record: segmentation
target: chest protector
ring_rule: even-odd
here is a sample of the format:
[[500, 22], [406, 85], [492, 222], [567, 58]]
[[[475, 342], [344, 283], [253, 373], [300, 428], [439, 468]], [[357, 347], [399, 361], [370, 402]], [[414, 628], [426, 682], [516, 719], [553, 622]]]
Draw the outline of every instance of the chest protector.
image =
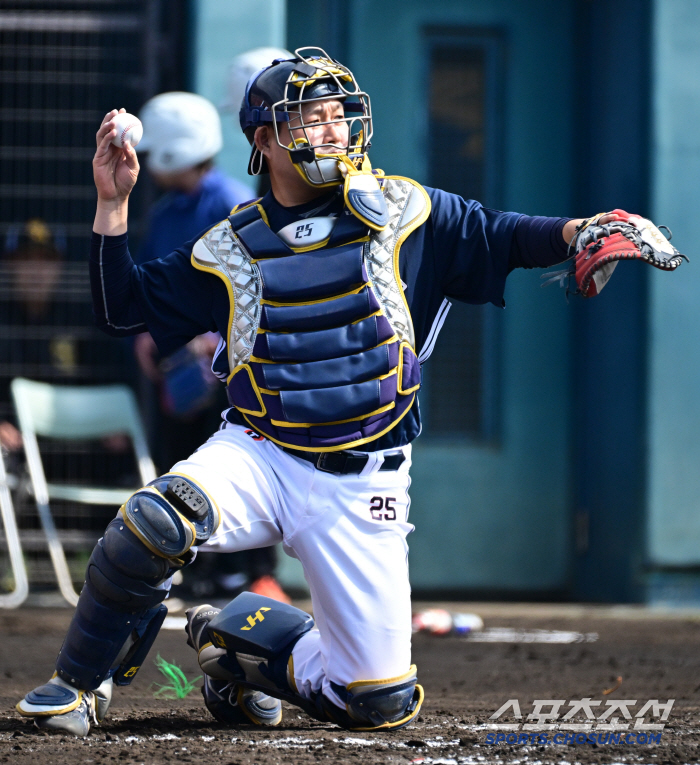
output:
[[231, 405], [240, 411], [252, 428], [280, 445], [307, 451], [332, 451], [355, 447], [374, 440], [393, 428], [411, 407], [420, 384], [420, 368], [416, 357], [414, 331], [399, 274], [399, 249], [408, 235], [427, 220], [431, 201], [420, 185], [407, 179], [387, 177], [380, 180], [389, 211], [389, 224], [380, 231], [372, 231], [353, 215], [302, 220], [276, 235], [268, 226], [263, 208], [258, 203], [237, 211], [202, 237], [193, 247], [192, 262], [197, 269], [217, 274], [227, 285], [231, 306], [227, 334], [229, 374], [227, 390]]

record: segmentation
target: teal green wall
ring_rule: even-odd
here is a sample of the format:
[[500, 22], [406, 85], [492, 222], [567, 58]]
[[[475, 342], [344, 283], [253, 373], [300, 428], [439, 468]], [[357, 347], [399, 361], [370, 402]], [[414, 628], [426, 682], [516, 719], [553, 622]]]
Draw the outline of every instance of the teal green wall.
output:
[[655, 221], [666, 224], [673, 230], [675, 244], [692, 259], [675, 274], [652, 273], [650, 286], [649, 399], [649, 557], [656, 566], [700, 565], [700, 279], [696, 230], [700, 212], [700, 4], [695, 0], [656, 0], [654, 25], [654, 132], [653, 213]]
[[[602, 294], [591, 300], [572, 299], [573, 397], [574, 475], [571, 512], [577, 517], [572, 597], [588, 601], [631, 602], [643, 600], [646, 563], [647, 347], [648, 281], [651, 269], [630, 263], [620, 265]], [[576, 209], [587, 215], [597, 211], [619, 208], [650, 216], [650, 91], [652, 0], [577, 0], [575, 37], [577, 66], [576, 93], [598, 93], [602, 83], [624, 83], [624, 97], [597, 98], [594, 109], [586, 98], [577, 98], [575, 165]]]
[[[226, 90], [226, 72], [229, 62], [237, 55], [253, 48], [264, 46], [284, 47], [286, 31], [286, 3], [281, 0], [193, 0], [193, 14], [195, 22], [193, 59], [194, 63], [193, 80], [193, 89], [210, 100], [218, 106], [224, 99]], [[237, 113], [221, 115], [224, 138], [224, 148], [218, 157], [218, 163], [228, 174], [249, 185], [253, 194], [254, 185], [247, 173], [247, 162], [250, 150], [247, 140], [241, 133]]]
[[[571, 592], [585, 598], [602, 599], [616, 566], [631, 568], [614, 549], [632, 550], [636, 572], [647, 562], [657, 569], [700, 565], [700, 410], [697, 393], [700, 388], [700, 281], [693, 232], [700, 206], [700, 0], [649, 0], [654, 10], [651, 60], [653, 95], [647, 113], [653, 136], [651, 153], [643, 148], [645, 138], [625, 133], [630, 119], [644, 125], [647, 87], [643, 77], [634, 80], [636, 111], [575, 109], [587, 67], [591, 81], [630, 81], [623, 64], [630, 54], [623, 44], [637, 0], [613, 2], [620, 25], [597, 26], [609, 5], [601, 0], [380, 0], [296, 0], [288, 5], [287, 46], [320, 44], [349, 63], [372, 98], [376, 123], [371, 157], [376, 166], [426, 182], [426, 65], [421, 28], [426, 25], [489, 27], [501, 29], [507, 41], [503, 207], [537, 215], [583, 215], [620, 204], [645, 208], [646, 188], [638, 189], [651, 165], [651, 217], [672, 227], [677, 245], [693, 259], [676, 274], [623, 272], [597, 301], [568, 307], [559, 289], [539, 290], [539, 272], [517, 272], [509, 277], [502, 323], [502, 433], [498, 447], [479, 448], [463, 443], [434, 443], [424, 437], [415, 442], [411, 518], [417, 529], [410, 539], [413, 588], [518, 592]], [[195, 89], [218, 103], [223, 98], [225, 66], [234, 55], [254, 46], [285, 44], [285, 0], [196, 0]], [[649, 373], [636, 392], [615, 389], [614, 341], [629, 345], [629, 338], [645, 346], [636, 354]], [[625, 436], [638, 445], [645, 473], [625, 483], [610, 471], [602, 478], [596, 458], [604, 459]], [[224, 168], [244, 181], [248, 148], [232, 116], [223, 117], [227, 146], [220, 159]], [[591, 550], [573, 561], [571, 518], [574, 511], [591, 516]], [[614, 163], [633, 143], [637, 172]], [[630, 400], [636, 396], [648, 406], [636, 419]], [[646, 50], [648, 35], [642, 28], [631, 43]], [[622, 460], [619, 469], [625, 481], [633, 469]], [[596, 393], [604, 394], [608, 407], [596, 406]], [[638, 336], [624, 328], [632, 322], [640, 326]], [[600, 350], [600, 333], [613, 340]], [[632, 499], [621, 509], [620, 490]], [[571, 348], [581, 348], [576, 367]]]
[[[568, 373], [571, 312], [559, 288], [540, 290], [538, 272], [517, 272], [509, 277], [506, 295], [508, 306], [503, 317], [502, 441], [499, 448], [477, 448], [454, 442], [442, 445], [418, 438], [414, 450], [411, 519], [418, 530], [409, 538], [411, 578], [414, 589], [561, 591], [567, 587], [571, 555], [569, 505], [570, 457], [569, 424], [571, 382]], [[362, 87], [370, 93], [376, 122], [371, 156], [374, 164], [388, 172], [427, 181], [425, 67], [421, 30], [424, 25], [461, 25], [499, 27], [507, 37], [504, 208], [532, 214], [572, 215], [573, 65], [573, 2], [489, 0], [429, 3], [413, 0], [356, 0], [352, 3], [348, 58]]]
[[[193, 61], [193, 90], [208, 98], [218, 106], [224, 99], [226, 91], [226, 73], [229, 62], [237, 55], [253, 48], [264, 46], [284, 47], [286, 35], [286, 0], [197, 0], [193, 0], [193, 14], [195, 18]], [[224, 146], [216, 161], [226, 172], [249, 186], [253, 197], [256, 185], [246, 171], [250, 148], [240, 129], [237, 113], [222, 114]], [[284, 555], [280, 545], [278, 549], [279, 565], [277, 575], [283, 585], [299, 595], [306, 590], [301, 566], [296, 560]]]

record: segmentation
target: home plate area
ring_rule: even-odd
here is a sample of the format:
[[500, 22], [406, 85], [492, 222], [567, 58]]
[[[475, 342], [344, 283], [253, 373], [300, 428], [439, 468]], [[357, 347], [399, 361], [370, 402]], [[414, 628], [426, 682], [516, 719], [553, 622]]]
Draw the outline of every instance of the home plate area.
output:
[[[201, 673], [180, 629], [162, 630], [151, 654], [131, 687], [117, 689], [109, 718], [84, 739], [43, 733], [15, 713], [14, 704], [31, 688], [47, 680], [71, 614], [70, 609], [27, 609], [0, 613], [0, 762], [57, 764], [130, 763], [158, 764], [178, 762], [234, 764], [303, 763], [452, 763], [525, 765], [595, 763], [700, 763], [700, 616], [693, 613], [659, 613], [636, 609], [482, 605], [485, 639], [417, 633], [414, 637], [414, 660], [427, 696], [423, 709], [413, 726], [395, 731], [351, 732], [312, 720], [286, 703], [283, 724], [271, 730], [254, 727], [223, 728], [208, 715], [199, 692]], [[157, 656], [178, 667], [195, 689], [183, 698], [167, 698], [167, 679], [156, 667]], [[565, 720], [568, 711], [587, 708], [591, 718], [577, 713]], [[479, 604], [469, 604], [468, 611], [479, 611]]]

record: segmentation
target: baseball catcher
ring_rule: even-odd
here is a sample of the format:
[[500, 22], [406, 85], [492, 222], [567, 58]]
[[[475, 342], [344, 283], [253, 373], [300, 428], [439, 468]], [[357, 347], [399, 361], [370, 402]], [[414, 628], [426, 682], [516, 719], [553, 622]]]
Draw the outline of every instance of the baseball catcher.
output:
[[424, 695], [411, 659], [411, 612], [407, 551], [411, 443], [421, 430], [417, 399], [422, 371], [451, 300], [502, 306], [506, 277], [515, 268], [548, 267], [571, 257], [577, 287], [585, 296], [599, 292], [619, 259], [634, 258], [671, 271], [681, 259], [650, 222], [617, 210], [586, 221], [529, 216], [483, 208], [481, 204], [371, 167], [368, 152], [373, 133], [370, 99], [350, 70], [319, 49], [304, 48], [288, 59], [277, 60], [250, 77], [240, 110], [241, 127], [251, 145], [249, 173], [270, 175], [271, 192], [234, 209], [229, 216], [164, 258], [135, 267], [127, 246], [128, 199], [140, 169], [132, 147], [112, 147], [115, 111], [108, 113], [99, 129], [93, 166], [98, 198], [90, 263], [95, 312], [102, 330], [117, 337], [149, 331], [165, 356], [201, 333], [217, 330], [223, 338], [212, 365], [216, 375], [226, 380], [229, 403], [220, 430], [187, 459], [132, 496], [109, 525], [89, 561], [80, 601], [59, 654], [53, 679], [27, 694], [17, 708], [41, 727], [83, 735], [106, 714], [113, 686], [131, 683], [162, 624], [171, 576], [192, 561], [198, 548], [226, 552], [280, 543], [302, 563], [313, 601], [315, 621], [301, 610], [246, 592], [220, 611], [204, 604], [188, 612], [187, 638], [205, 674], [204, 702], [221, 724], [278, 724], [283, 698], [315, 717], [351, 730], [391, 729], [409, 724], [419, 712]]

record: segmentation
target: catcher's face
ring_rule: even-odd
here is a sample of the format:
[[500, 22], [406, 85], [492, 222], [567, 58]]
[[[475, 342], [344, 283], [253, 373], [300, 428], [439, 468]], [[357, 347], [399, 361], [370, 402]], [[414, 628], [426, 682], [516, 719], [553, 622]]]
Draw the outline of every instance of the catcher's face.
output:
[[[345, 119], [344, 108], [340, 100], [323, 100], [302, 104], [300, 112], [290, 112], [290, 121], [288, 125], [283, 123], [283, 128], [280, 132], [280, 139], [283, 145], [289, 145], [292, 141], [308, 143], [315, 148], [320, 149], [322, 154], [338, 154], [345, 153], [348, 147], [349, 131], [348, 123]], [[284, 139], [291, 135], [288, 141]]]
[[[295, 144], [310, 142], [320, 155], [346, 154], [349, 140], [349, 126], [344, 114], [344, 109], [341, 101], [329, 99], [302, 104], [300, 112], [290, 112], [291, 118], [289, 123], [279, 123], [277, 135], [273, 126], [259, 127], [255, 135], [255, 142], [259, 150], [265, 155], [273, 188], [283, 185], [289, 188], [301, 188], [308, 185], [300, 173], [290, 160], [289, 147]], [[320, 189], [314, 193], [323, 193]]]

